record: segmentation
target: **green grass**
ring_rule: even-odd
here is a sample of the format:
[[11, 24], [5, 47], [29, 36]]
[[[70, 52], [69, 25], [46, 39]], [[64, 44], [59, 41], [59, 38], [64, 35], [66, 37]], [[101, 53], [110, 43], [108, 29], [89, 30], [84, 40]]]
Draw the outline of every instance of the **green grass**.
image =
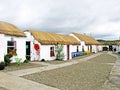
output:
[[16, 63], [12, 63], [12, 64], [9, 65], [11, 66], [6, 66], [4, 70], [3, 71], [5, 72], [18, 70], [25, 69], [33, 68], [38, 67], [42, 67], [43, 65], [38, 64], [26, 63], [20, 63], [22, 64], [18, 66]]

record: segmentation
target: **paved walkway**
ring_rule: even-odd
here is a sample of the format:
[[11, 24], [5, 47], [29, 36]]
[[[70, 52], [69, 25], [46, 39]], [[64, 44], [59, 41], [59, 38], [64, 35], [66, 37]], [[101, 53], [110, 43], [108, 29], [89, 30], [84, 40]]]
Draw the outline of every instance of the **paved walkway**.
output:
[[[23, 78], [17, 76], [21, 76], [34, 73], [39, 72], [50, 70], [66, 66], [78, 63], [84, 61], [88, 60], [89, 59], [93, 58], [102, 54], [103, 53], [97, 53], [99, 54], [95, 54], [85, 58], [81, 59], [77, 60], [79, 61], [74, 61], [61, 64], [55, 65], [46, 64], [49, 65], [44, 67], [39, 67], [30, 69], [26, 69], [22, 70], [14, 71], [6, 73], [0, 71], [0, 87], [3, 87], [9, 90], [59, 90], [59, 89], [47, 86], [46, 85], [35, 82], [28, 80], [27, 80]], [[40, 63], [42, 62], [37, 62]]]
[[0, 87], [3, 87], [9, 90], [60, 90], [58, 89], [44, 85], [45, 84], [41, 84], [25, 79], [17, 76], [6, 74], [8, 73], [0, 72]]
[[120, 90], [120, 57], [117, 55], [113, 54], [110, 52], [107, 54], [111, 54], [109, 55], [113, 56], [117, 58], [117, 60], [112, 69], [110, 73], [109, 79], [105, 82], [104, 86], [104, 90]]
[[[74, 59], [72, 62], [68, 62], [60, 64], [55, 65], [47, 64], [47, 66], [34, 68], [21, 70], [15, 71], [10, 72], [6, 73], [0, 71], [0, 87], [4, 87], [10, 90], [59, 90], [59, 89], [47, 86], [43, 84], [39, 84], [39, 83], [24, 79], [25, 78], [17, 77], [20, 76], [31, 74], [33, 73], [45, 71], [59, 68], [67, 66], [74, 64], [76, 64], [80, 62], [86, 61], [90, 59], [98, 56], [102, 54], [103, 53], [97, 53], [99, 54], [94, 54], [88, 57], [77, 60], [74, 61]], [[120, 84], [120, 61], [117, 55], [114, 55], [118, 59], [115, 64], [110, 74], [109, 80], [105, 82], [104, 90], [120, 90], [120, 89], [116, 87], [116, 84], [119, 88]], [[114, 54], [108, 53], [111, 55], [112, 55]], [[40, 63], [42, 62], [38, 62], [36, 63]], [[44, 62], [43, 64], [45, 64]]]

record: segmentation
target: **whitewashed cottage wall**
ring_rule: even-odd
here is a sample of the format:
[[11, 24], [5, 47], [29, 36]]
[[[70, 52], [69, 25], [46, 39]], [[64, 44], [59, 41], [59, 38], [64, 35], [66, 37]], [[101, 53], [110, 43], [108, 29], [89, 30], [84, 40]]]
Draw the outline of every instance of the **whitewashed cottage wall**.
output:
[[[26, 41], [30, 41], [31, 43], [31, 61], [38, 60], [39, 60], [39, 61], [43, 59], [48, 60], [54, 60], [57, 58], [54, 56], [51, 57], [50, 54], [50, 47], [54, 47], [55, 50], [55, 45], [42, 45], [36, 40], [34, 38], [31, 34], [32, 33], [27, 32], [23, 32], [25, 33], [27, 37]], [[34, 44], [39, 44], [40, 48], [40, 54], [39, 57], [36, 53], [36, 50], [34, 48]], [[54, 51], [54, 53], [55, 53], [55, 52]]]
[[[35, 49], [34, 48], [34, 44], [39, 44], [40, 48], [40, 53], [39, 60], [45, 59], [46, 60], [55, 60], [56, 58], [56, 53], [54, 52], [55, 54], [55, 56], [52, 56], [51, 58], [50, 53], [50, 47], [54, 47], [54, 49], [55, 51], [55, 45], [42, 45], [37, 41], [35, 40], [33, 36], [32, 36], [30, 32], [24, 32], [26, 35], [27, 36], [26, 41], [30, 41], [31, 43], [31, 61], [36, 60], [38, 60]], [[72, 52], [76, 52], [77, 50], [77, 46], [79, 46], [79, 50], [81, 50], [81, 46], [79, 45], [69, 45], [69, 59], [72, 59], [72, 55], [71, 54]], [[65, 58], [64, 56], [64, 60], [67, 60], [68, 58], [67, 45], [63, 45], [63, 51]]]
[[[11, 41], [11, 37], [12, 37], [15, 42], [16, 40], [16, 52], [18, 57], [21, 58], [22, 58], [22, 62], [26, 59], [25, 55], [26, 57], [26, 53], [25, 49], [26, 51], [25, 41], [25, 37], [21, 37], [10, 36], [2, 34], [0, 34], [0, 40], [1, 38], [0, 43], [0, 58], [1, 60], [0, 61], [4, 61], [4, 55], [8, 54], [7, 53], [7, 42], [10, 41]], [[13, 58], [12, 61], [12, 62], [16, 62]]]
[[[13, 40], [16, 41], [16, 51], [18, 58], [22, 58], [22, 63], [26, 58], [26, 43], [25, 45], [26, 39], [25, 41], [26, 37], [18, 37], [12, 36]], [[5, 52], [3, 53], [7, 54], [7, 41], [11, 41], [11, 36], [9, 36], [5, 35], [4, 38], [5, 43], [5, 47], [3, 48], [5, 48]], [[13, 58], [13, 61], [11, 62], [16, 62]]]
[[6, 54], [5, 51], [6, 51], [5, 48], [6, 47], [5, 42], [4, 34], [0, 34], [0, 62], [4, 61], [4, 55]]

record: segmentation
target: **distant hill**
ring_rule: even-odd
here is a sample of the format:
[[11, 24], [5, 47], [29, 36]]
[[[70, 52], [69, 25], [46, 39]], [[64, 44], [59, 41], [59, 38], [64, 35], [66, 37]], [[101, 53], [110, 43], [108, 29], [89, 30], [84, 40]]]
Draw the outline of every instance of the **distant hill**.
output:
[[120, 40], [96, 40], [99, 41], [101, 44], [106, 45], [120, 45]]

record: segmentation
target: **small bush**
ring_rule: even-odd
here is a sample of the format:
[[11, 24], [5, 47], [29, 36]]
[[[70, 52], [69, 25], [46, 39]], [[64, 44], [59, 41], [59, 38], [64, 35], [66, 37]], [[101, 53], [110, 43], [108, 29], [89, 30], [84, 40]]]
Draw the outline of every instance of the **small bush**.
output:
[[6, 66], [10, 65], [11, 61], [10, 58], [14, 55], [10, 54], [6, 54], [4, 57], [5, 66]]
[[88, 54], [85, 52], [80, 51], [79, 53], [81, 55], [79, 56], [86, 55]]
[[30, 61], [30, 55], [26, 55], [26, 59]]
[[30, 61], [30, 57], [31, 56], [27, 55], [25, 61], [24, 59], [24, 63], [28, 63]]
[[22, 58], [15, 58], [17, 65], [19, 66], [21, 63]]
[[63, 45], [57, 44], [55, 46], [56, 58], [56, 60], [63, 60], [65, 56], [63, 52], [63, 47], [64, 49]]
[[3, 70], [5, 67], [5, 62], [0, 62], [0, 70]]
[[30, 61], [26, 59], [25, 58], [24, 63], [28, 63]]
[[120, 54], [120, 51], [118, 51], [118, 54]]

